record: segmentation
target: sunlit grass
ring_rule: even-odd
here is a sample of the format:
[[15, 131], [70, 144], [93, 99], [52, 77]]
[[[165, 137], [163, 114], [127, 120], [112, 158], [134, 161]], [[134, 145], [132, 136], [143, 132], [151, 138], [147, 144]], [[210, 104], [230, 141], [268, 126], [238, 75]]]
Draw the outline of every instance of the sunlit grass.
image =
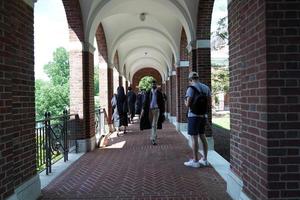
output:
[[230, 130], [230, 119], [229, 115], [225, 115], [227, 116], [219, 117], [213, 117], [212, 121], [214, 125], [215, 125], [222, 128], [229, 130]]

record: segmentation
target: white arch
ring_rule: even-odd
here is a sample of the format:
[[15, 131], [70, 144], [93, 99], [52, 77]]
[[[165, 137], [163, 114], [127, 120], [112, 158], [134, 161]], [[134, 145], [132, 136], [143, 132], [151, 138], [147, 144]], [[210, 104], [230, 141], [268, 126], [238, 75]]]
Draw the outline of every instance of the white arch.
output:
[[135, 53], [140, 53], [141, 48], [142, 49], [146, 49], [145, 48], [150, 50], [154, 50], [154, 51], [159, 53], [163, 58], [167, 64], [168, 66], [172, 66], [171, 61], [167, 58], [166, 54], [167, 53], [162, 50], [153, 46], [148, 46], [149, 45], [145, 46], [140, 46], [133, 49], [128, 52], [124, 57], [125, 58], [123, 62], [122, 60], [122, 64], [126, 65], [127, 62], [131, 55], [133, 55]]
[[[164, 77], [163, 75], [167, 72], [166, 65], [163, 64], [158, 60], [152, 57], [143, 58], [145, 57], [141, 58], [139, 58], [134, 61], [131, 63], [129, 68], [126, 69], [128, 69], [127, 73], [134, 74], [135, 71], [136, 73], [136, 69], [142, 69], [139, 67], [143, 66], [146, 67], [151, 66], [155, 66], [157, 70], [161, 73], [162, 78], [164, 79]], [[164, 65], [165, 67], [162, 66]]]
[[[161, 2], [158, 3], [169, 5], [173, 7], [173, 11], [175, 12], [178, 17], [179, 21], [181, 22], [183, 27], [184, 27], [187, 34], [188, 42], [195, 40], [196, 36], [195, 27], [190, 16], [183, 6], [180, 4], [178, 0], [165, 0]], [[109, 3], [112, 4], [113, 0], [102, 0], [96, 7], [93, 11], [89, 18], [86, 26], [85, 33], [86, 41], [88, 41], [92, 44], [98, 26], [103, 19], [101, 17], [101, 10], [108, 6]]]
[[161, 38], [166, 41], [173, 53], [175, 58], [178, 59], [179, 55], [179, 53], [176, 47], [176, 45], [175, 41], [171, 39], [164, 33], [154, 28], [148, 27], [137, 27], [132, 29], [131, 29], [122, 34], [118, 37], [116, 38], [112, 45], [112, 49], [110, 59], [111, 57], [110, 62], [113, 62], [113, 58], [119, 46], [126, 38], [131, 36], [135, 33], [140, 33], [138, 32], [147, 30], [147, 33], [152, 33], [152, 34]]
[[155, 65], [138, 65], [140, 66], [135, 69], [137, 70], [132, 71], [131, 76], [130, 78], [129, 76], [129, 78], [132, 84], [133, 80], [133, 78], [136, 73], [144, 68], [152, 68], [158, 71], [161, 77], [163, 82], [166, 80], [165, 77], [165, 72], [161, 71], [161, 69]]

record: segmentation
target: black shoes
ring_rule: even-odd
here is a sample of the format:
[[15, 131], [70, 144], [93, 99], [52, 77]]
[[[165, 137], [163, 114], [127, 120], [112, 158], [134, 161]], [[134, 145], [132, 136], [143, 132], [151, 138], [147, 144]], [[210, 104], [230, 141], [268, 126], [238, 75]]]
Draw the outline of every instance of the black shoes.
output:
[[151, 140], [152, 145], [157, 145], [157, 144], [155, 140]]

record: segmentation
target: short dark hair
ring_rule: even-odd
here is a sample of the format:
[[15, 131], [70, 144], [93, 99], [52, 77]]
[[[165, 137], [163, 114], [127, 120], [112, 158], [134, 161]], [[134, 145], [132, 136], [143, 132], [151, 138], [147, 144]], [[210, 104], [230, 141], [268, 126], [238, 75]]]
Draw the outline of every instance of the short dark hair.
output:
[[152, 80], [152, 84], [156, 84], [157, 83], [156, 80]]
[[131, 88], [129, 85], [128, 90], [132, 90], [132, 86]]

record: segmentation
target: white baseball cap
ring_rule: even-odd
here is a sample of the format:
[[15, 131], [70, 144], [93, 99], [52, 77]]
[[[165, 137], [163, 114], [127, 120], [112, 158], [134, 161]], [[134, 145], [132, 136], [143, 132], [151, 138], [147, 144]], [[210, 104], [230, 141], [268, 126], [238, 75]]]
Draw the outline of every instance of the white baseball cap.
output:
[[188, 78], [190, 79], [199, 78], [199, 76], [197, 72], [190, 72]]

